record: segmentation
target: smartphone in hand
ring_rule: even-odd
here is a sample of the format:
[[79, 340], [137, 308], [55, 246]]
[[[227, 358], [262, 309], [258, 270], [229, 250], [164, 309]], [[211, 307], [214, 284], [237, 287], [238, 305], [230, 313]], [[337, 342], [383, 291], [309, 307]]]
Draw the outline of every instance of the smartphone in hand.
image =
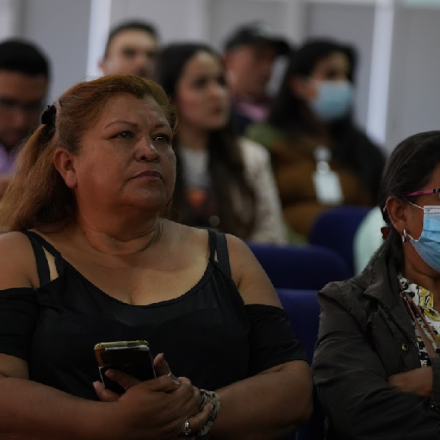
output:
[[118, 394], [123, 394], [126, 390], [117, 383], [108, 378], [104, 373], [109, 369], [119, 370], [136, 378], [142, 381], [152, 379], [156, 377], [153, 361], [147, 340], [138, 340], [136, 341], [127, 341], [105, 342], [96, 344], [94, 348], [95, 356], [98, 364], [101, 380], [106, 388]]

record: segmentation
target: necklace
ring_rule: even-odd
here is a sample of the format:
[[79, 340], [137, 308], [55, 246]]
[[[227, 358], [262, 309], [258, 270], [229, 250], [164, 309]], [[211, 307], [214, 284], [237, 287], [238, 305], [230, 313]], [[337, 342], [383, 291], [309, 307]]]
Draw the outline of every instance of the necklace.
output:
[[[76, 226], [80, 235], [79, 239], [75, 234], [71, 234], [68, 230], [63, 230], [64, 233], [73, 244], [82, 250], [90, 254], [99, 255], [105, 254], [106, 255], [124, 255], [140, 253], [147, 250], [155, 245], [163, 235], [164, 230], [163, 221], [158, 221], [155, 225], [150, 240], [137, 249], [133, 249], [127, 252], [122, 252], [117, 250], [113, 251], [108, 250], [104, 251], [93, 245], [87, 237], [87, 233], [77, 225]], [[146, 233], [131, 237], [131, 240], [135, 240], [150, 234], [151, 230]], [[107, 240], [113, 241], [117, 246], [119, 242], [113, 237], [107, 235]]]

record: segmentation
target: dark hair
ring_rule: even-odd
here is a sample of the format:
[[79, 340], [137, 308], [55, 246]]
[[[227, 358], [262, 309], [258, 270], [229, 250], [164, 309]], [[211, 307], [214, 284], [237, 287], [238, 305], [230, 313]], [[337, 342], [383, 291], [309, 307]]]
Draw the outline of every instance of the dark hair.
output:
[[50, 68], [48, 59], [36, 46], [23, 40], [15, 39], [11, 39], [0, 43], [0, 70], [6, 70], [20, 73], [31, 76], [44, 76], [49, 82], [50, 76]]
[[81, 141], [86, 131], [94, 124], [101, 114], [106, 102], [113, 97], [122, 94], [130, 94], [140, 99], [147, 97], [153, 98], [161, 107], [173, 131], [175, 127], [174, 112], [163, 89], [155, 82], [133, 75], [108, 75], [95, 80], [81, 82], [67, 90], [56, 102], [56, 113], [54, 122], [41, 125], [29, 139], [18, 155], [16, 173], [0, 202], [0, 224], [7, 231], [20, 231], [33, 228], [56, 229], [72, 221], [76, 208], [75, 198], [54, 166], [53, 156], [57, 147], [62, 146], [74, 155], [81, 151]]
[[[231, 120], [225, 127], [211, 132], [207, 148], [209, 157], [208, 166], [212, 184], [212, 189], [218, 203], [220, 226], [223, 232], [231, 233], [242, 238], [249, 237], [254, 227], [255, 221], [256, 203], [254, 191], [246, 179], [243, 160], [237, 136], [233, 129]], [[176, 98], [176, 88], [185, 66], [192, 57], [199, 52], [206, 52], [220, 59], [219, 55], [206, 45], [197, 43], [180, 43], [170, 45], [164, 48], [159, 55], [158, 64], [158, 75], [159, 81], [173, 103]], [[194, 216], [186, 199], [182, 177], [179, 171], [182, 165], [179, 159], [178, 131], [174, 141], [178, 167], [176, 186], [174, 194], [174, 206], [180, 213], [182, 223], [193, 224]], [[232, 195], [233, 190], [238, 191], [249, 208], [249, 220], [244, 220], [236, 211]]]
[[305, 102], [294, 94], [291, 89], [290, 82], [292, 77], [307, 77], [311, 75], [316, 66], [319, 61], [336, 52], [340, 52], [346, 55], [349, 61], [349, 67], [348, 78], [352, 83], [354, 74], [356, 62], [356, 55], [354, 49], [348, 46], [343, 45], [330, 40], [311, 40], [305, 44], [293, 53], [290, 58], [279, 90], [274, 99], [268, 119], [269, 123], [280, 129], [286, 129], [293, 128], [291, 123], [295, 123], [295, 127], [307, 131], [315, 132], [316, 128], [316, 120], [312, 117], [312, 113], [308, 109]]
[[112, 41], [119, 33], [129, 30], [136, 30], [143, 31], [151, 35], [155, 40], [159, 40], [159, 35], [157, 29], [153, 24], [141, 21], [132, 20], [134, 21], [127, 21], [119, 24], [111, 29], [109, 33], [104, 53], [104, 57], [107, 57], [109, 48]]
[[256, 21], [244, 24], [243, 24], [234, 30], [227, 38], [224, 44], [224, 50], [225, 52], [233, 50], [237, 47], [265, 43], [274, 47], [278, 55], [285, 55], [289, 53], [291, 48], [288, 42], [281, 36], [273, 34], [267, 23], [260, 21]]
[[292, 91], [290, 82], [293, 77], [307, 77], [311, 75], [319, 61], [335, 53], [343, 53], [349, 61], [348, 79], [353, 82], [357, 59], [355, 51], [352, 47], [329, 40], [310, 40], [291, 55], [280, 89], [274, 99], [268, 118], [270, 124], [289, 135], [314, 135], [329, 139], [334, 159], [339, 163], [356, 173], [366, 188], [370, 191], [373, 202], [376, 203], [380, 178], [384, 163], [384, 157], [380, 149], [370, 141], [366, 135], [354, 125], [351, 113], [346, 116], [327, 125], [318, 120], [304, 100], [296, 96]]
[[400, 270], [403, 268], [403, 257], [402, 240], [399, 234], [395, 229], [391, 222], [387, 211], [384, 210], [388, 197], [392, 196], [410, 201], [415, 203], [415, 197], [407, 197], [408, 193], [419, 190], [429, 182], [435, 169], [440, 163], [440, 131], [431, 131], [416, 134], [402, 141], [392, 152], [385, 166], [381, 181], [379, 195], [379, 204], [384, 220], [387, 224], [389, 229], [389, 233], [384, 243], [375, 256], [380, 256], [385, 254], [394, 256]]

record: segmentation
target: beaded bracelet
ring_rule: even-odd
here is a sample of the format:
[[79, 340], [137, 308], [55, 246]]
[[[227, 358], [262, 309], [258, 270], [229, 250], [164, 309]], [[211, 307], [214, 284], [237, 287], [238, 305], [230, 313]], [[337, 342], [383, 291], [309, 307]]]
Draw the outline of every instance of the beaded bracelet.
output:
[[204, 426], [197, 432], [197, 437], [202, 437], [208, 434], [218, 414], [221, 407], [221, 403], [218, 394], [212, 391], [205, 390], [200, 388], [201, 398], [202, 396], [202, 402], [201, 407], [203, 408], [206, 404], [211, 403], [213, 407], [209, 415], [208, 420]]

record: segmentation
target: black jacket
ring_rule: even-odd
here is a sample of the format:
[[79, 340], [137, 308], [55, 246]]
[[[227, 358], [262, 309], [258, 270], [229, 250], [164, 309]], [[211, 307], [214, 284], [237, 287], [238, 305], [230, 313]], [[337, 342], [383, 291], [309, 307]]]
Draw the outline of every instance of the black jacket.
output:
[[321, 310], [319, 335], [312, 368], [318, 395], [328, 419], [327, 439], [343, 440], [432, 440], [440, 440], [440, 358], [432, 359], [433, 375], [433, 394], [430, 400], [414, 394], [396, 391], [388, 385], [387, 378], [391, 375], [419, 368], [420, 363], [414, 328], [406, 308], [399, 296], [399, 287], [396, 267], [383, 255], [374, 262], [360, 275], [349, 280], [327, 285], [319, 295]]

